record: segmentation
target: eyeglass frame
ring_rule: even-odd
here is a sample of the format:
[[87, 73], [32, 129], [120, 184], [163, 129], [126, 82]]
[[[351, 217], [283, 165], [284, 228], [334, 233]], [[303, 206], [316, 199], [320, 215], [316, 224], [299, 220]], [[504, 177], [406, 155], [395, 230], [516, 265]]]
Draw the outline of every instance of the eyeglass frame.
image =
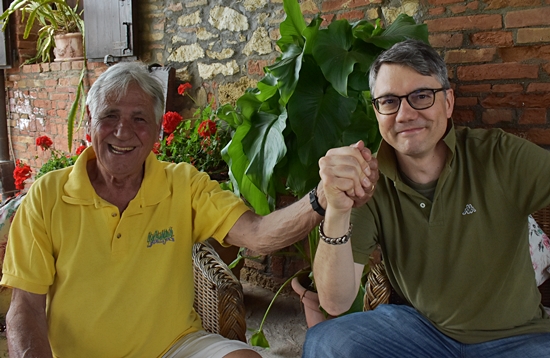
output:
[[[412, 109], [419, 110], [424, 110], [432, 107], [435, 103], [435, 95], [439, 92], [449, 90], [443, 87], [438, 89], [424, 88], [418, 89], [407, 94], [402, 96], [390, 95], [392, 94], [380, 96], [371, 100], [373, 106], [379, 114], [386, 115], [391, 115], [396, 113], [399, 111], [403, 98], [405, 98], [407, 102]], [[415, 108], [410, 102], [408, 97], [413, 94], [420, 91], [432, 91], [434, 95], [432, 104], [427, 107], [421, 108]], [[375, 102], [384, 97], [388, 97], [389, 96], [394, 97], [398, 99], [399, 103], [395, 112], [387, 113], [381, 113]]]

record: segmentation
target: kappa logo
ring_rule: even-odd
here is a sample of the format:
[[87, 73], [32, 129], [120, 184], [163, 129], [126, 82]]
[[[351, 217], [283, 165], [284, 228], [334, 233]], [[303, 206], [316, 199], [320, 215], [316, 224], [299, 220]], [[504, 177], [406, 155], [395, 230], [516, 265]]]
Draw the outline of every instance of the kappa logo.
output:
[[467, 204], [463, 212], [462, 211], [462, 215], [467, 215], [472, 214], [476, 212], [476, 209], [474, 208], [472, 204]]
[[175, 241], [174, 235], [172, 227], [169, 227], [171, 228], [160, 230], [162, 231], [149, 232], [147, 240], [147, 247], [149, 248], [155, 244], [162, 243], [163, 245], [167, 243], [165, 242], [171, 241]]

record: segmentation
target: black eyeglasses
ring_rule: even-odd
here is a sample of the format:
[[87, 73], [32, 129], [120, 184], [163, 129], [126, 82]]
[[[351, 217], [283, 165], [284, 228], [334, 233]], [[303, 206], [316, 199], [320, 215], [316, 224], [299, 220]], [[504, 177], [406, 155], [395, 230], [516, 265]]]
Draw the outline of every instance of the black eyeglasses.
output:
[[372, 100], [372, 104], [379, 113], [383, 115], [389, 115], [397, 113], [399, 110], [402, 99], [405, 98], [411, 107], [416, 110], [423, 110], [432, 107], [435, 102], [435, 93], [446, 90], [446, 88], [440, 88], [438, 89], [420, 89], [403, 96], [387, 95], [376, 98]]

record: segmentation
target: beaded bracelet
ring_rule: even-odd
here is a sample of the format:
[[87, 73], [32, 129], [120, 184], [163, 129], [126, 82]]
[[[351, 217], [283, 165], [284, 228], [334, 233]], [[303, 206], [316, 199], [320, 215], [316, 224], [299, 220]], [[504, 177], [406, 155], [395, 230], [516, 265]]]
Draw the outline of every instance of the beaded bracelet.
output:
[[342, 236], [337, 238], [333, 238], [327, 237], [324, 233], [322, 228], [324, 223], [324, 220], [322, 220], [319, 226], [319, 230], [320, 238], [325, 242], [328, 244], [335, 245], [339, 245], [347, 243], [351, 237], [352, 226], [351, 222], [348, 231], [345, 235]]

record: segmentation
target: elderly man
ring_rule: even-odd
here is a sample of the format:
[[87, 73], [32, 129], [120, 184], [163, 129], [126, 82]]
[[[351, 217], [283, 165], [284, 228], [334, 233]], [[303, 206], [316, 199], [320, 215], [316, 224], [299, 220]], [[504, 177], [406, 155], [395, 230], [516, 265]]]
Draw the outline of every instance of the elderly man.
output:
[[[375, 247], [380, 243], [390, 283], [407, 305], [381, 305], [373, 311], [352, 314], [322, 323], [308, 331], [303, 357], [541, 357], [550, 355], [550, 320], [540, 303], [529, 253], [527, 217], [531, 213], [550, 204], [550, 154], [542, 148], [498, 129], [490, 130], [455, 128], [451, 120], [454, 100], [444, 61], [430, 46], [421, 42], [409, 40], [395, 45], [379, 56], [370, 69], [370, 87], [383, 140], [377, 156], [381, 175], [374, 196], [365, 206], [352, 210], [352, 201], [338, 190], [339, 184], [334, 182], [333, 164], [348, 156], [352, 148], [333, 149], [320, 163], [325, 195], [341, 200], [330, 200], [322, 230], [329, 237], [342, 237], [340, 245], [319, 244], [314, 270], [321, 306], [334, 316], [349, 309], [358, 288], [363, 269]], [[350, 221], [353, 225], [353, 238], [348, 242]]]
[[[221, 190], [218, 183], [189, 165], [159, 162], [151, 151], [159, 135], [164, 101], [162, 87], [141, 63], [120, 63], [110, 68], [100, 76], [89, 91], [87, 105], [92, 146], [82, 153], [74, 166], [50, 173], [35, 182], [19, 208], [11, 228], [1, 284], [14, 288], [7, 320], [10, 356], [63, 357], [259, 357], [248, 345], [204, 332], [193, 308], [192, 244], [212, 237], [224, 244], [243, 246], [265, 253], [290, 245], [306, 235], [322, 218], [312, 208], [307, 197], [291, 206], [264, 217], [257, 216], [233, 193]], [[361, 173], [353, 172], [350, 176], [362, 176], [353, 193], [366, 198], [371, 195], [362, 188], [370, 188], [377, 179], [377, 171], [365, 165]], [[358, 160], [372, 159], [365, 149]], [[149, 236], [157, 234], [164, 240], [149, 240]], [[376, 160], [371, 160], [372, 168], [376, 169]]]

